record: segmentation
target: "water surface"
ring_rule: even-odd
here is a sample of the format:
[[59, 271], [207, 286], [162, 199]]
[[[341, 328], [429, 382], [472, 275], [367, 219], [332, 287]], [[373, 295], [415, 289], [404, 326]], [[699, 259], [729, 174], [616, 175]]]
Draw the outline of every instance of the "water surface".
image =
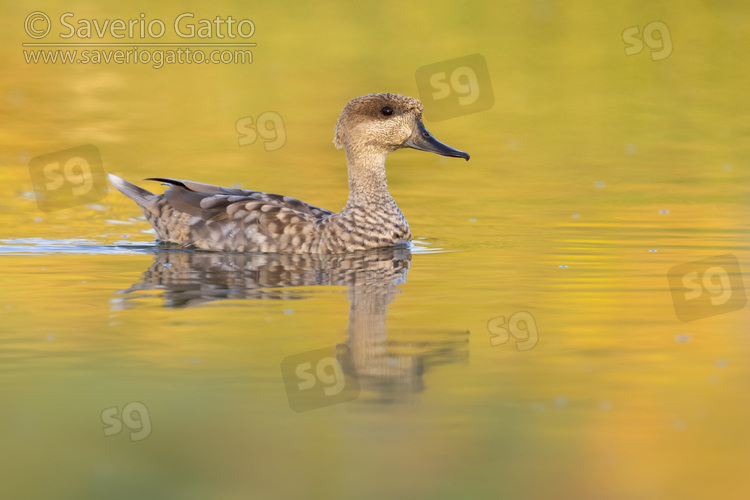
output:
[[[750, 455], [748, 308], [739, 302], [738, 272], [749, 268], [748, 191], [747, 7], [731, 4], [621, 2], [614, 6], [553, 2], [357, 7], [241, 6], [220, 2], [194, 10], [197, 18], [231, 15], [256, 22], [252, 65], [32, 65], [22, 58], [24, 5], [3, 6], [0, 154], [0, 437], [3, 498], [556, 498], [661, 499], [746, 498], [750, 491], [745, 471]], [[38, 207], [28, 163], [36, 156], [91, 143], [100, 151], [104, 168], [134, 182], [149, 176], [176, 177], [287, 194], [330, 209], [343, 207], [347, 194], [345, 155], [331, 144], [335, 119], [350, 97], [379, 90], [418, 96], [415, 72], [422, 66], [477, 53], [486, 59], [495, 101], [491, 109], [434, 122], [426, 108], [426, 126], [439, 140], [472, 154], [470, 163], [411, 150], [398, 151], [388, 158], [389, 188], [411, 223], [415, 247], [329, 258], [228, 254], [186, 251], [153, 243], [153, 233], [133, 203], [112, 189], [104, 199], [43, 211]], [[64, 6], [79, 18], [173, 18], [189, 8], [173, 3], [127, 7], [77, 2]], [[673, 49], [668, 58], [653, 60], [653, 47], [627, 57], [623, 30], [663, 21]], [[730, 303], [675, 302], [667, 275], [674, 266], [689, 264], [704, 299], [730, 292]], [[241, 146], [237, 122], [274, 112], [287, 138], [282, 146], [262, 138]], [[700, 281], [711, 266], [691, 263], [728, 254], [737, 259], [717, 261], [726, 273]], [[35, 8], [59, 18], [61, 7], [43, 2]], [[293, 390], [313, 380], [316, 393]], [[704, 316], [680, 321], [678, 312]]]

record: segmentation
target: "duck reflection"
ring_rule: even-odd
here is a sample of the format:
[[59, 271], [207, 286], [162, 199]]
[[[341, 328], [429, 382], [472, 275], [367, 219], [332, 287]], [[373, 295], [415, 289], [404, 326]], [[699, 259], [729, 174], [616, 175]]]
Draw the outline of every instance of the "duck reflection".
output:
[[162, 289], [166, 308], [189, 307], [223, 299], [272, 300], [293, 300], [308, 297], [294, 287], [324, 286], [346, 286], [350, 305], [347, 341], [336, 347], [337, 358], [346, 375], [356, 377], [361, 390], [373, 393], [379, 401], [394, 401], [423, 390], [423, 373], [428, 367], [443, 364], [461, 363], [468, 360], [468, 333], [429, 329], [399, 333], [397, 342], [389, 340], [386, 327], [387, 307], [399, 292], [398, 285], [406, 281], [413, 253], [405, 245], [368, 251], [333, 255], [259, 254], [223, 253], [162, 249], [154, 251], [154, 263], [143, 273], [142, 281], [119, 293], [127, 294], [126, 307], [132, 306], [144, 290]]

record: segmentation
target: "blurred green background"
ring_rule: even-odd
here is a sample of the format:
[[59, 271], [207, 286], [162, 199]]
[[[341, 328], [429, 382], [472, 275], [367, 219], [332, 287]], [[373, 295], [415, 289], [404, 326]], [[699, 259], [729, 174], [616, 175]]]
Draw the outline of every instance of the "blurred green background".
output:
[[[666, 275], [672, 266], [731, 252], [748, 269], [748, 63], [750, 6], [739, 2], [500, 2], [247, 3], [221, 1], [112, 4], [80, 1], [5, 4], [1, 10], [0, 151], [0, 398], [0, 495], [4, 498], [558, 498], [659, 499], [748, 498], [750, 486], [745, 469], [750, 456], [747, 307], [683, 324], [676, 317]], [[28, 165], [32, 157], [86, 144], [99, 148], [105, 169], [134, 182], [149, 176], [175, 177], [286, 194], [337, 211], [348, 195], [345, 155], [332, 145], [334, 122], [350, 98], [372, 92], [394, 92], [421, 98], [415, 76], [420, 67], [479, 53], [487, 62], [494, 107], [436, 122], [425, 105], [426, 126], [439, 140], [473, 155], [469, 163], [411, 150], [398, 151], [387, 159], [389, 188], [426, 250], [416, 252], [387, 316], [389, 342], [442, 339], [450, 332], [470, 331], [466, 361], [435, 366], [423, 374], [424, 389], [387, 404], [366, 390], [356, 400], [299, 414], [290, 410], [278, 364], [286, 357], [346, 341], [349, 307], [344, 287], [307, 288], [299, 301], [230, 300], [196, 307], [169, 308], [158, 289], [121, 309], [117, 291], [130, 288], [154, 261], [152, 254], [121, 249], [154, 239], [134, 204], [113, 190], [101, 202], [44, 213], [37, 208]], [[27, 64], [24, 21], [33, 10], [47, 13], [55, 26], [45, 41], [59, 41], [59, 15], [70, 11], [79, 19], [162, 19], [167, 26], [184, 11], [201, 18], [252, 19], [253, 64], [175, 64], [156, 69], [147, 64]], [[153, 432], [141, 441], [103, 434], [102, 410], [135, 401], [147, 406]], [[488, 321], [523, 311], [534, 316], [540, 342], [525, 352], [510, 342], [492, 346]], [[271, 146], [261, 137], [243, 146], [238, 126], [269, 112], [286, 141]], [[656, 20], [668, 28], [644, 39], [644, 30]], [[640, 53], [625, 55], [637, 40], [645, 42]], [[183, 41], [167, 34], [161, 42]]]

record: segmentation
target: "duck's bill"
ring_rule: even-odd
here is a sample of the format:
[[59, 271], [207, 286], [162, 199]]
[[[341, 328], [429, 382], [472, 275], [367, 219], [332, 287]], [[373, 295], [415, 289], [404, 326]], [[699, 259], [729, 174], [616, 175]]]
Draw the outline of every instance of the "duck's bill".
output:
[[422, 123], [418, 122], [416, 130], [412, 135], [404, 144], [404, 146], [423, 151], [431, 152], [446, 156], [462, 158], [468, 161], [470, 157], [468, 153], [452, 148], [435, 139], [426, 129]]

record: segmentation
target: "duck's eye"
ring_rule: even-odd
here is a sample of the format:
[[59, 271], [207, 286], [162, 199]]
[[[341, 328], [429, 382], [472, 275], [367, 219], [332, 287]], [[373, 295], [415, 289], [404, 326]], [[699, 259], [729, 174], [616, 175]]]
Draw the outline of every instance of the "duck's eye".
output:
[[393, 114], [393, 109], [390, 107], [386, 106], [381, 109], [381, 113], [386, 116], [389, 116]]

